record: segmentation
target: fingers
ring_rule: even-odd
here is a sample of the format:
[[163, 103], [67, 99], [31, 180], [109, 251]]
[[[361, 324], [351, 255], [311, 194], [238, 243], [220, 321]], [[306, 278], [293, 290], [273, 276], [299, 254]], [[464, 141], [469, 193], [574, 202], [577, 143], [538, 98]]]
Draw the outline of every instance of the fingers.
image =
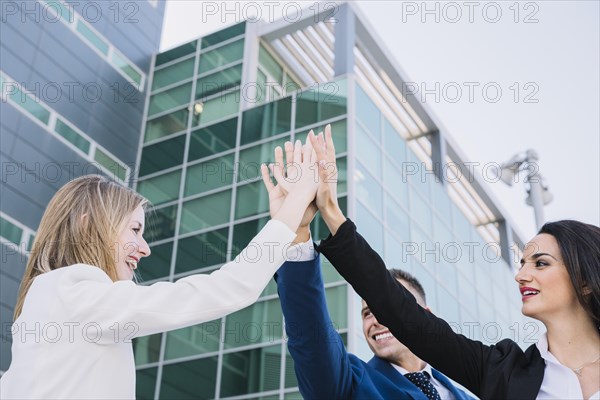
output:
[[261, 164], [261, 173], [263, 182], [268, 192], [271, 192], [274, 188], [275, 187], [271, 180], [269, 172], [269, 170], [266, 164]]
[[274, 165], [275, 164], [270, 164], [269, 167], [277, 183], [282, 189], [285, 193], [285, 179], [283, 175], [282, 170]]
[[312, 144], [310, 140], [310, 134], [314, 135], [314, 131], [313, 133], [312, 129], [306, 139], [305, 145], [303, 147], [303, 162], [312, 164], [314, 161], [311, 160], [311, 156], [313, 152], [313, 148]]
[[294, 147], [291, 142], [287, 141], [289, 142], [285, 142], [284, 148], [285, 148], [286, 163], [286, 167], [288, 167], [288, 168], [293, 164], [294, 160]]
[[285, 165], [283, 159], [283, 151], [281, 147], [277, 146], [274, 151], [275, 161], [275, 168], [279, 170], [279, 174], [282, 176], [286, 175], [285, 174], [285, 168], [284, 170]]
[[335, 148], [332, 136], [331, 130], [331, 126], [329, 123], [325, 128], [325, 143], [327, 151], [327, 160], [330, 161], [335, 161]]
[[302, 144], [300, 140], [296, 140], [294, 145], [293, 156], [293, 160], [297, 163], [301, 163], [302, 161]]

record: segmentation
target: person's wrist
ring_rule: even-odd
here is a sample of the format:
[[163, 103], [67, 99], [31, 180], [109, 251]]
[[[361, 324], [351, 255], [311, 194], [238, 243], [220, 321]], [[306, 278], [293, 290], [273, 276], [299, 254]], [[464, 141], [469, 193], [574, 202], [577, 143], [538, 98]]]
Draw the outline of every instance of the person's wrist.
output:
[[340, 226], [346, 221], [346, 218], [341, 210], [338, 205], [338, 207], [321, 210], [322, 215], [323, 219], [332, 235], [335, 235]]
[[310, 232], [309, 225], [302, 225], [304, 226], [300, 226], [296, 232], [296, 236], [293, 242], [299, 244], [307, 242], [310, 238]]

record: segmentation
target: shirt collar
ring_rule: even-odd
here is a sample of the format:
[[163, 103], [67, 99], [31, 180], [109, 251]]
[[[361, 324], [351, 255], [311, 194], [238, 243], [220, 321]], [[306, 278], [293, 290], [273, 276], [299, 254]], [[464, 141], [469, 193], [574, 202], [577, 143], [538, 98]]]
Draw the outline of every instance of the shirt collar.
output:
[[547, 335], [547, 332], [545, 332], [540, 336], [536, 345], [541, 356], [545, 361], [546, 363], [550, 362], [556, 364], [563, 365], [556, 358], [549, 350]]
[[[393, 363], [390, 363], [395, 369], [403, 375], [404, 375], [410, 372], [400, 366], [397, 365]], [[432, 373], [432, 369], [430, 365], [426, 363], [424, 368], [421, 370], [416, 372], [427, 372], [431, 378], [433, 376]]]

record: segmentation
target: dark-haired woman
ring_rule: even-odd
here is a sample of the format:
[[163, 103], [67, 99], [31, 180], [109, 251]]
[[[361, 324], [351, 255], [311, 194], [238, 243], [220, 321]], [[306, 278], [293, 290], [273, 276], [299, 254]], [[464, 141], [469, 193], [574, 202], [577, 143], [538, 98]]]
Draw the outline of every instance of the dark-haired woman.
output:
[[534, 238], [525, 246], [519, 271], [515, 278], [522, 296], [523, 314], [541, 321], [548, 330], [539, 341], [524, 351], [513, 340], [505, 339], [492, 346], [488, 346], [455, 333], [446, 322], [418, 306], [413, 296], [390, 276], [382, 259], [356, 231], [355, 225], [344, 216], [337, 204], [335, 182], [335, 153], [330, 133], [324, 138], [320, 135], [313, 143], [319, 159], [321, 181], [317, 194], [317, 205], [332, 235], [321, 243], [319, 250], [334, 266], [368, 304], [379, 322], [388, 327], [392, 334], [421, 358], [483, 399], [600, 399], [600, 227], [573, 221], [562, 221], [546, 224]]

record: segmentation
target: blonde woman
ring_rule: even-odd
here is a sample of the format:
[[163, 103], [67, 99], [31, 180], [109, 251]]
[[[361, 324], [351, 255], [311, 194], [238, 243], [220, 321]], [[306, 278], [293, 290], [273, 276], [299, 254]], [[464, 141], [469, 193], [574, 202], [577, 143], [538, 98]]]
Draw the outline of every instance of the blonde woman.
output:
[[[99, 176], [86, 176], [73, 180], [60, 189], [50, 202], [42, 218], [19, 292], [13, 328], [12, 363], [0, 380], [0, 398], [75, 398], [116, 399], [135, 398], [135, 369], [131, 338], [180, 328], [219, 318], [254, 303], [281, 263], [288, 245], [294, 238], [304, 212], [315, 196], [318, 183], [310, 169], [316, 159], [309, 141], [304, 147], [297, 141], [294, 150], [298, 174], [293, 182], [287, 182], [285, 194], [279, 183], [269, 188], [269, 200], [281, 208], [236, 259], [209, 275], [203, 274], [192, 275], [173, 282], [162, 282], [147, 286], [139, 286], [131, 281], [139, 261], [151, 253], [144, 237], [146, 199], [133, 191]], [[275, 170], [275, 178], [283, 179]]]

